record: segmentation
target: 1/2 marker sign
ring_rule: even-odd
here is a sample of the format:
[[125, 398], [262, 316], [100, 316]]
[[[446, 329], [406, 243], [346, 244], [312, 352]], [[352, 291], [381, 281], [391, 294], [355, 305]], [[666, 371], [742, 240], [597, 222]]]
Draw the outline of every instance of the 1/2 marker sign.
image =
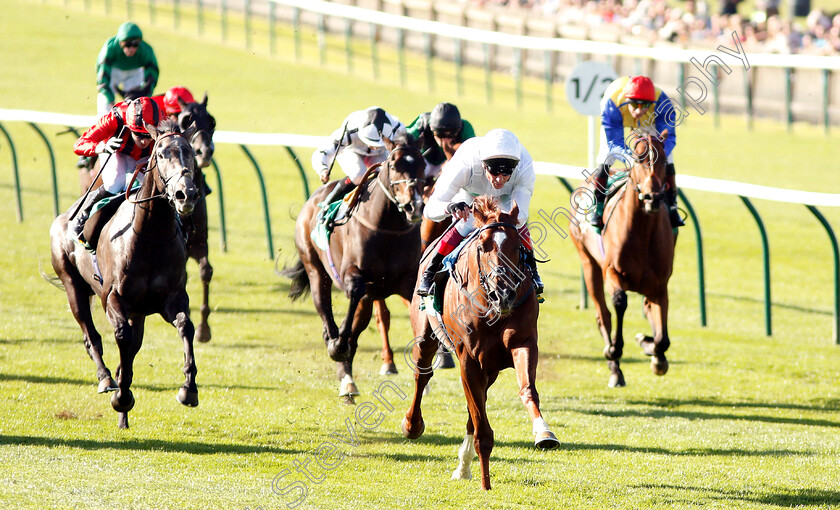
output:
[[617, 73], [608, 65], [600, 62], [590, 61], [584, 61], [577, 65], [566, 79], [565, 88], [566, 95], [572, 107], [578, 112], [584, 115], [593, 116], [600, 116], [600, 102], [606, 89], [617, 77]]

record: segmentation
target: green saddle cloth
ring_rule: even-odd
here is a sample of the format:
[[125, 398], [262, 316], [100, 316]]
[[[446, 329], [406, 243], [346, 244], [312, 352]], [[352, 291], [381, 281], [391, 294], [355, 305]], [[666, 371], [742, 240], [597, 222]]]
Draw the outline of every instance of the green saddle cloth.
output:
[[329, 239], [332, 231], [329, 227], [333, 222], [338, 214], [343, 202], [344, 201], [340, 200], [329, 204], [318, 204], [321, 208], [321, 218], [317, 223], [310, 235], [313, 242], [322, 250], [326, 251], [329, 246]]

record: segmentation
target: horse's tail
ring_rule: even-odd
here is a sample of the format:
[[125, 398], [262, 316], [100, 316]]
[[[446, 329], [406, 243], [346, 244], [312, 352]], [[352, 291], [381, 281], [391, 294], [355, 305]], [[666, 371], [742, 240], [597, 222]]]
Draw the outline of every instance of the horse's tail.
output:
[[299, 258], [297, 262], [292, 268], [287, 266], [279, 272], [279, 274], [292, 280], [291, 283], [289, 293], [289, 297], [294, 301], [300, 298], [309, 292], [310, 282], [303, 263]]
[[59, 289], [64, 290], [66, 289], [58, 276], [54, 274], [47, 274], [43, 269], [40, 257], [38, 255], [36, 251], [36, 255], [38, 262], [38, 266], [39, 272], [42, 278], [47, 282]]

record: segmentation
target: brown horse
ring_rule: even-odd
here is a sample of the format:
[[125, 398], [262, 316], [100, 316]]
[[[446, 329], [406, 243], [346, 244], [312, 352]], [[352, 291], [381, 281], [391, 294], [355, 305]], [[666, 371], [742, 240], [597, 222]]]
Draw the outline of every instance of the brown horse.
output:
[[[390, 323], [390, 312], [384, 300], [375, 300], [373, 304], [376, 323], [382, 342], [382, 348], [381, 357], [383, 364], [380, 370], [380, 375], [390, 375], [399, 373], [393, 360], [393, 352], [390, 345], [389, 335]], [[420, 225], [421, 247], [421, 253], [424, 253], [428, 246], [436, 241], [447, 229], [452, 222], [449, 218], [440, 222], [436, 222], [424, 217]], [[440, 354], [441, 360], [437, 365], [441, 368], [454, 368], [454, 361], [448, 351], [443, 350]], [[434, 190], [434, 180], [431, 184], [427, 184], [423, 192], [424, 204]], [[406, 307], [410, 306], [410, 301], [403, 298], [403, 303]]]
[[520, 241], [516, 225], [518, 207], [514, 204], [510, 213], [500, 212], [497, 201], [487, 197], [479, 197], [472, 206], [477, 231], [458, 257], [453, 274], [446, 286], [441, 324], [439, 317], [433, 318], [419, 308], [421, 297], [415, 296], [411, 310], [411, 320], [415, 336], [412, 358], [416, 367], [414, 398], [402, 423], [403, 434], [410, 439], [420, 438], [425, 428], [421, 410], [423, 391], [433, 374], [432, 366], [439, 339], [453, 343], [461, 369], [461, 377], [469, 414], [464, 441], [459, 449], [459, 466], [452, 475], [453, 479], [471, 479], [470, 464], [477, 453], [480, 461], [481, 489], [490, 490], [489, 460], [494, 441], [486, 410], [487, 391], [502, 369], [514, 367], [520, 390], [519, 395], [532, 421], [536, 447], [555, 448], [560, 444], [541, 415], [535, 382], [538, 357], [537, 326], [539, 309], [529, 271], [520, 269]]
[[[667, 285], [672, 272], [676, 237], [669, 222], [667, 208], [661, 207], [666, 191], [664, 183], [666, 160], [662, 141], [668, 136], [666, 131], [658, 136], [648, 133], [635, 133], [632, 142], [636, 159], [630, 171], [628, 180], [616, 197], [607, 204], [604, 214], [606, 221], [601, 240], [594, 231], [588, 228], [582, 231], [578, 222], [570, 221], [570, 232], [580, 257], [588, 291], [596, 306], [597, 323], [606, 345], [604, 351], [611, 374], [608, 383], [609, 387], [626, 386], [620, 363], [624, 344], [623, 331], [623, 319], [627, 306], [627, 291], [633, 291], [644, 295], [644, 312], [652, 327], [653, 337], [639, 333], [636, 337], [646, 355], [651, 356], [651, 368], [655, 375], [664, 375], [669, 368], [665, 353], [670, 344], [667, 327], [668, 299]], [[611, 317], [605, 301], [604, 286], [606, 280], [617, 319], [615, 337], [611, 339]]]
[[[70, 213], [66, 212], [56, 217], [50, 229], [52, 264], [65, 289], [72, 313], [82, 329], [86, 350], [96, 365], [100, 393], [116, 390], [110, 404], [119, 413], [118, 426], [128, 428], [128, 413], [136, 403], [130, 389], [133, 377], [133, 362], [142, 344], [145, 318], [156, 313], [175, 326], [184, 344], [184, 366], [185, 382], [176, 396], [183, 405], [198, 406], [198, 398], [193, 347], [194, 327], [189, 316], [189, 300], [186, 290], [186, 248], [177, 216], [184, 217], [192, 212], [200, 194], [193, 180], [194, 152], [188, 141], [191, 133], [180, 134], [174, 122], [165, 119], [158, 128], [146, 126], [155, 139], [147, 174], [134, 200], [123, 202], [99, 234], [94, 258], [82, 245], [67, 239], [66, 234]], [[90, 298], [94, 293], [99, 297], [108, 319], [113, 327], [120, 354], [116, 385], [104, 363], [102, 343], [91, 316]]]
[[[196, 329], [196, 339], [202, 343], [211, 340], [211, 332], [208, 322], [210, 312], [209, 299], [209, 286], [213, 273], [213, 269], [208, 260], [208, 217], [204, 181], [205, 177], [202, 170], [210, 165], [214, 151], [214, 144], [212, 139], [216, 125], [215, 118], [206, 110], [208, 98], [205, 93], [202, 103], [186, 103], [178, 99], [182, 110], [177, 116], [177, 122], [182, 132], [192, 128], [190, 141], [195, 153], [194, 181], [200, 193], [200, 197], [191, 215], [184, 225], [188, 256], [198, 262], [199, 274], [203, 288], [203, 299], [200, 307], [201, 319]], [[94, 178], [98, 175], [100, 162], [98, 157], [92, 169], [84, 167], [79, 169], [80, 182], [82, 193], [86, 192]], [[131, 91], [127, 91], [127, 97], [135, 98]], [[95, 186], [101, 185], [101, 179], [97, 179]]]
[[[359, 186], [359, 207], [345, 225], [337, 226], [331, 235], [329, 248], [326, 252], [318, 248], [310, 237], [316, 226], [318, 206], [335, 184], [330, 183], [316, 190], [304, 206], [296, 222], [295, 244], [300, 259], [294, 267], [284, 269], [283, 274], [292, 279], [289, 295], [293, 299], [300, 298], [309, 288], [316, 308], [323, 321], [323, 336], [329, 356], [336, 362], [341, 395], [350, 403], [358, 392], [352, 377], [352, 364], [356, 351], [358, 337], [371, 321], [372, 302], [397, 294], [409, 300], [413, 292], [420, 255], [419, 223], [423, 206], [421, 191], [426, 165], [419, 149], [406, 139], [385, 142], [390, 154], [379, 168], [378, 175]], [[334, 321], [330, 290], [333, 284], [345, 292], [350, 301], [346, 317], [339, 328]]]

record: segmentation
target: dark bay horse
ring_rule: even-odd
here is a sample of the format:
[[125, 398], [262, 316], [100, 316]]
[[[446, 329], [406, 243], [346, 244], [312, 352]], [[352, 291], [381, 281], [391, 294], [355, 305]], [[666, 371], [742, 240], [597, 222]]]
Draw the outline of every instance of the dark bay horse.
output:
[[[198, 262], [199, 274], [203, 288], [203, 298], [200, 307], [201, 318], [196, 330], [196, 339], [202, 343], [211, 340], [211, 332], [208, 322], [210, 312], [209, 299], [209, 286], [213, 273], [213, 269], [208, 260], [208, 219], [203, 169], [210, 166], [214, 150], [213, 136], [216, 125], [215, 119], [207, 110], [208, 97], [205, 93], [202, 102], [185, 103], [179, 99], [181, 111], [177, 116], [177, 123], [183, 133], [191, 127], [190, 143], [195, 153], [195, 165], [193, 179], [200, 193], [200, 197], [190, 217], [184, 224], [187, 243], [188, 256]], [[100, 162], [98, 157], [93, 168], [80, 168], [79, 172], [82, 194], [88, 189], [93, 179], [98, 175]], [[126, 97], [134, 98], [132, 91], [126, 91]], [[95, 186], [101, 185], [101, 179], [97, 179]]]
[[[128, 413], [136, 403], [130, 388], [133, 377], [133, 362], [142, 344], [146, 316], [158, 313], [176, 328], [184, 344], [184, 383], [177, 395], [178, 401], [187, 406], [198, 406], [196, 370], [193, 349], [194, 326], [189, 317], [189, 299], [185, 289], [187, 252], [177, 216], [186, 217], [192, 212], [199, 197], [199, 191], [194, 182], [194, 153], [189, 141], [190, 132], [181, 134], [173, 120], [164, 120], [158, 128], [146, 126], [155, 139], [145, 178], [137, 194], [121, 204], [112, 218], [104, 225], [98, 238], [95, 258], [80, 244], [67, 239], [66, 232], [70, 213], [66, 212], [56, 217], [50, 229], [52, 265], [66, 292], [72, 313], [82, 329], [86, 350], [96, 365], [100, 393], [116, 390], [110, 404], [119, 413], [118, 426], [128, 428]], [[102, 343], [91, 316], [90, 298], [94, 293], [99, 297], [108, 319], [114, 329], [120, 360], [115, 383], [103, 361]]]
[[[297, 219], [295, 241], [299, 259], [295, 266], [285, 269], [282, 274], [292, 279], [289, 296], [293, 299], [300, 298], [309, 288], [317, 311], [323, 322], [323, 336], [329, 356], [336, 362], [341, 395], [350, 404], [358, 391], [352, 377], [352, 364], [357, 348], [357, 339], [369, 323], [374, 301], [396, 294], [407, 300], [412, 297], [420, 255], [419, 223], [422, 213], [422, 183], [424, 179], [425, 163], [419, 149], [408, 139], [399, 139], [394, 142], [386, 141], [389, 155], [379, 168], [377, 176], [360, 184], [358, 208], [345, 225], [337, 226], [331, 235], [329, 251], [323, 251], [315, 245], [310, 236], [316, 225], [318, 206], [335, 184], [330, 183], [316, 190], [306, 203]], [[333, 319], [331, 292], [333, 284], [346, 294], [350, 302], [345, 318], [339, 328]]]
[[[636, 338], [646, 355], [651, 356], [651, 369], [655, 375], [664, 375], [669, 368], [665, 353], [670, 344], [667, 326], [668, 300], [668, 282], [672, 272], [676, 237], [669, 222], [667, 208], [662, 206], [666, 190], [664, 183], [666, 160], [663, 141], [668, 136], [666, 131], [659, 136], [649, 133], [635, 133], [631, 141], [636, 158], [629, 173], [629, 178], [617, 197], [609, 202], [604, 211], [605, 225], [600, 244], [597, 233], [588, 228], [582, 231], [578, 222], [570, 221], [570, 232], [580, 257], [588, 291], [596, 306], [597, 323], [606, 345], [604, 351], [611, 374], [608, 383], [609, 387], [626, 386], [620, 363], [624, 346], [623, 320], [627, 305], [627, 290], [644, 295], [644, 313], [651, 325], [653, 336], [638, 334]], [[616, 312], [615, 338], [611, 338], [611, 316], [606, 304], [604, 289], [605, 280]]]
[[542, 417], [535, 382], [538, 357], [538, 336], [537, 323], [539, 309], [529, 271], [520, 269], [520, 241], [516, 225], [519, 207], [514, 204], [510, 213], [500, 212], [497, 201], [487, 197], [478, 197], [472, 207], [477, 233], [459, 255], [454, 271], [446, 286], [441, 324], [439, 318], [432, 318], [419, 308], [421, 298], [415, 295], [411, 310], [411, 321], [415, 336], [412, 357], [415, 367], [415, 389], [412, 402], [401, 425], [405, 437], [416, 439], [423, 434], [425, 427], [421, 409], [422, 392], [433, 375], [432, 364], [440, 338], [453, 343], [461, 369], [461, 378], [469, 414], [464, 441], [459, 449], [459, 466], [452, 475], [453, 479], [471, 479], [470, 465], [477, 452], [480, 463], [482, 489], [490, 490], [489, 458], [494, 444], [494, 435], [489, 423], [486, 407], [487, 390], [495, 381], [500, 371], [511, 366], [515, 369], [520, 390], [519, 395], [532, 421], [536, 447], [553, 448], [560, 444]]
[[[374, 300], [374, 315], [380, 336], [382, 340], [382, 348], [381, 357], [383, 364], [380, 370], [380, 375], [389, 375], [399, 373], [393, 360], [393, 352], [390, 346], [389, 334], [390, 324], [390, 312], [384, 300]], [[433, 243], [444, 233], [451, 223], [449, 218], [440, 222], [436, 222], [424, 217], [420, 225], [421, 253], [424, 253], [428, 246]], [[438, 368], [454, 368], [454, 362], [450, 354], [444, 351]], [[423, 195], [425, 203], [432, 194], [434, 187], [434, 183], [425, 187]], [[410, 301], [403, 299], [403, 304], [410, 307]]]

